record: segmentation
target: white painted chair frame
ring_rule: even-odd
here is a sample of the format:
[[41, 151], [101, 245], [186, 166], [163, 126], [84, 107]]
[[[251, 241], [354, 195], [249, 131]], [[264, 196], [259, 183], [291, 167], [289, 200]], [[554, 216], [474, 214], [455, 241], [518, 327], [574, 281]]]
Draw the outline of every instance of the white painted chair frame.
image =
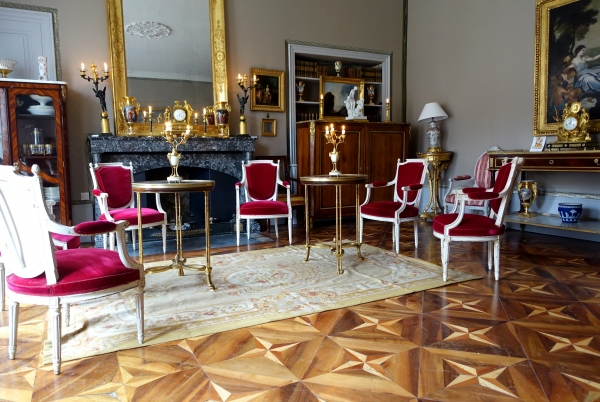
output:
[[[51, 219], [44, 204], [41, 180], [38, 175], [39, 169], [38, 165], [32, 165], [33, 176], [25, 176], [9, 171], [8, 167], [0, 167], [0, 181], [11, 181], [11, 188], [18, 188], [21, 194], [27, 193], [30, 199], [18, 198], [23, 205], [29, 205], [29, 201], [33, 201], [27, 212], [18, 216], [11, 212], [7, 199], [16, 196], [8, 192], [0, 191], [0, 249], [2, 253], [2, 261], [10, 267], [14, 274], [24, 278], [32, 278], [44, 274], [49, 285], [55, 284], [59, 281], [54, 254], [55, 250], [49, 232], [67, 235], [80, 236], [74, 229], [55, 222]], [[56, 297], [25, 295], [13, 292], [8, 287], [2, 297], [3, 305], [5, 294], [10, 302], [9, 319], [9, 343], [8, 347], [9, 359], [15, 359], [19, 312], [19, 304], [23, 303], [49, 306], [48, 320], [52, 333], [53, 367], [55, 374], [59, 374], [61, 365], [61, 305], [65, 311], [65, 324], [69, 326], [69, 304], [90, 300], [134, 288], [137, 322], [138, 340], [141, 345], [144, 339], [144, 289], [145, 283], [143, 266], [130, 258], [125, 248], [125, 240], [124, 231], [128, 224], [125, 220], [118, 223], [116, 229], [117, 248], [122, 264], [128, 268], [140, 270], [140, 279], [129, 283], [95, 292]], [[5, 289], [5, 276], [4, 263], [0, 271], [3, 293]], [[14, 177], [9, 177], [8, 172]]]
[[[110, 208], [108, 205], [108, 194], [103, 192], [98, 196], [96, 196], [100, 209], [101, 214], [105, 215], [108, 221], [115, 222], [114, 218], [110, 215], [110, 211], [121, 210], [127, 208], [136, 208], [134, 193], [132, 190], [130, 200], [125, 206], [117, 208]], [[155, 193], [157, 210], [164, 214], [164, 220], [161, 222], [155, 222], [148, 224], [143, 224], [141, 228], [147, 228], [161, 225], [162, 229], [163, 253], [166, 253], [166, 239], [167, 217], [166, 213], [163, 209], [160, 200], [160, 193]], [[95, 169], [104, 166], [110, 166], [121, 167], [130, 170], [132, 184], [134, 181], [132, 163], [128, 166], [120, 162], [115, 162], [113, 163], [103, 163], [89, 164], [90, 172], [93, 182], [94, 189], [98, 190], [99, 188], [95, 172]], [[131, 224], [126, 230], [132, 232], [132, 245], [134, 251], [136, 248], [136, 242], [138, 225]], [[110, 244], [110, 249], [114, 251], [114, 238], [112, 233], [109, 240]], [[103, 244], [105, 250], [107, 247], [107, 237], [106, 233], [103, 237]]]
[[[288, 218], [288, 223], [289, 243], [292, 244], [292, 210], [290, 198], [290, 184], [284, 185], [280, 178], [279, 161], [275, 162], [268, 160], [253, 160], [245, 164], [242, 161], [242, 180], [238, 185], [236, 182], [236, 226], [237, 246], [240, 246], [240, 227], [241, 219], [247, 219], [247, 238], [250, 239], [251, 223], [251, 219], [257, 219], [274, 218], [274, 222], [276, 237], [279, 238], [279, 233], [277, 221], [278, 218]], [[247, 188], [246, 167], [253, 164], [269, 164], [277, 167], [276, 178], [276, 183], [273, 194], [266, 200], [256, 200], [251, 197]], [[278, 185], [287, 189], [287, 202], [288, 214], [269, 215], [244, 215], [242, 218], [240, 211], [240, 186], [243, 187], [245, 196], [246, 202], [259, 201], [277, 201]]]
[[386, 218], [360, 213], [360, 243], [363, 243], [363, 234], [364, 218], [368, 219], [393, 223], [392, 239], [396, 253], [399, 253], [400, 223], [413, 221], [414, 225], [414, 236], [415, 248], [418, 248], [418, 221], [419, 215], [407, 218], [401, 218], [400, 215], [405, 209], [407, 205], [412, 205], [418, 209], [421, 197], [422, 189], [418, 190], [417, 197], [411, 202], [406, 202], [410, 188], [407, 186], [402, 187], [403, 195], [402, 199], [398, 195], [395, 186], [398, 179], [398, 171], [401, 164], [410, 163], [423, 163], [424, 168], [420, 182], [422, 184], [427, 173], [427, 167], [428, 161], [425, 159], [407, 159], [404, 163], [398, 158], [395, 178], [391, 181], [382, 186], [375, 187], [371, 184], [365, 184], [366, 190], [367, 188], [365, 199], [361, 207], [369, 203], [372, 188], [382, 188], [390, 186], [394, 186], [394, 202], [401, 202], [402, 206], [396, 211], [394, 218]]
[[[482, 183], [477, 182], [477, 167], [481, 159], [487, 155], [487, 151], [481, 154], [477, 160], [473, 176], [465, 176], [469, 179], [458, 180], [457, 177], [450, 178], [447, 192], [443, 195], [444, 207], [445, 213], [450, 213], [451, 210], [456, 210], [457, 207], [456, 196], [454, 204], [446, 201], [446, 198], [451, 195], [456, 191], [463, 188], [472, 187], [483, 188]], [[485, 216], [489, 215], [489, 201], [485, 200], [482, 205], [465, 205], [465, 209], [482, 211]]]
[[[454, 241], [471, 242], [486, 242], [488, 254], [488, 269], [492, 269], [493, 264], [495, 280], [499, 280], [500, 270], [500, 244], [503, 234], [486, 236], [450, 236], [449, 231], [458, 226], [461, 222], [464, 216], [465, 210], [465, 201], [468, 200], [468, 195], [459, 191], [456, 198], [456, 203], [451, 213], [455, 213], [458, 208], [458, 215], [454, 222], [445, 226], [443, 235], [433, 231], [434, 236], [441, 240], [441, 256], [443, 272], [443, 280], [447, 281], [450, 246], [450, 242]], [[502, 201], [496, 214], [491, 208], [488, 217], [495, 220], [495, 225], [499, 226], [503, 224], [504, 217], [509, 204], [515, 182], [523, 164], [523, 158], [518, 157], [513, 159], [511, 169], [506, 183], [503, 189], [498, 193], [498, 197], [488, 200], [501, 199]], [[485, 191], [487, 192], [493, 192], [493, 188]]]

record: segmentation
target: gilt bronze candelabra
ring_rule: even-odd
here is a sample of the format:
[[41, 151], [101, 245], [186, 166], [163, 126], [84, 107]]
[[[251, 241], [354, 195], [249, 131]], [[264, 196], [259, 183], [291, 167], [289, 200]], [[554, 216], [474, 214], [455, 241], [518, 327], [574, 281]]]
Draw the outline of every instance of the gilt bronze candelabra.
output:
[[106, 63], [104, 63], [104, 69], [103, 76], [99, 76], [97, 71], [97, 67], [93, 62], [90, 67], [92, 71], [92, 76], [87, 76], [86, 73], [85, 66], [82, 62], [80, 72], [80, 76], [88, 81], [94, 84], [93, 92], [94, 90], [95, 96], [99, 99], [102, 111], [101, 114], [101, 132], [104, 134], [111, 134], [110, 127], [108, 117], [107, 108], [105, 98], [106, 86], [101, 90], [98, 89], [98, 84], [108, 79], [109, 77], [109, 73], [108, 68]]
[[167, 182], [181, 182], [182, 180], [178, 173], [178, 168], [181, 155], [178, 151], [178, 146], [186, 143], [191, 136], [190, 128], [188, 125], [185, 131], [179, 130], [173, 130], [172, 123], [168, 120], [165, 124], [165, 131], [161, 132], [161, 133], [172, 147], [172, 151], [166, 155], [172, 168], [172, 174], [167, 178]]
[[339, 162], [339, 158], [338, 145], [344, 142], [345, 138], [345, 126], [342, 126], [341, 135], [337, 135], [334, 128], [333, 123], [330, 126], [326, 127], [326, 131], [325, 136], [327, 143], [331, 144], [333, 145], [333, 149], [329, 154], [331, 160], [333, 165], [332, 169], [329, 173], [329, 175], [340, 175], [341, 173], [337, 168], [337, 163]]
[[251, 86], [247, 86], [248, 77], [245, 73], [243, 77], [238, 74], [238, 84], [242, 90], [244, 94], [243, 96], [237, 95], [240, 106], [240, 130], [239, 135], [243, 136], [247, 136], [248, 134], [246, 131], [246, 117], [244, 114], [245, 105], [248, 101], [249, 95], [247, 94], [248, 90], [254, 89], [257, 85], [257, 79], [255, 75], [253, 78], [253, 83]]

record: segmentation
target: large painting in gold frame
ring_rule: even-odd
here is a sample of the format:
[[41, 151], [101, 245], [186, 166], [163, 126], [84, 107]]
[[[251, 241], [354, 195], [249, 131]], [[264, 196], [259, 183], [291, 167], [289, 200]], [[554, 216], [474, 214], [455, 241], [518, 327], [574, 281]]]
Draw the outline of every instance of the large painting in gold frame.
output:
[[600, 22], [598, 17], [600, 10], [600, 0], [536, 0], [536, 33], [534, 86], [535, 90], [534, 101], [534, 136], [556, 135], [558, 127], [556, 117], [561, 115], [565, 104], [578, 101], [587, 109], [590, 115], [588, 130], [600, 132]]

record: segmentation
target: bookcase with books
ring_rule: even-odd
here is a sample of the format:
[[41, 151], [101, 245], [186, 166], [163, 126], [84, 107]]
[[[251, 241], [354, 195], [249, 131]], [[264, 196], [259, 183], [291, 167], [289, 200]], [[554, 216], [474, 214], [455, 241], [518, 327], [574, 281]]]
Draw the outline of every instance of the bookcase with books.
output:
[[[341, 62], [340, 77], [364, 79], [364, 107], [363, 114], [367, 117], [369, 122], [383, 122], [385, 118], [385, 100], [391, 98], [390, 78], [391, 66], [391, 53], [373, 50], [348, 48], [293, 41], [287, 40], [286, 45], [286, 74], [288, 78], [287, 87], [287, 113], [290, 172], [293, 176], [296, 172], [296, 122], [319, 119], [320, 77], [325, 76], [335, 77], [337, 74], [335, 66], [336, 62]], [[371, 87], [373, 96], [371, 101], [368, 93]], [[299, 83], [303, 89], [301, 97], [299, 90]]]

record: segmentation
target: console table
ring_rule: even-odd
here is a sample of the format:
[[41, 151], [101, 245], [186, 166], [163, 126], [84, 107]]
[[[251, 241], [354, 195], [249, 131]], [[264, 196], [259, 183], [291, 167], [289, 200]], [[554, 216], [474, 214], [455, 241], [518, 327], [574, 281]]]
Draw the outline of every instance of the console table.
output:
[[[502, 166], [504, 160], [516, 157], [524, 157], [524, 162], [522, 168], [522, 172], [532, 171], [537, 172], [600, 172], [600, 151], [596, 150], [580, 151], [554, 151], [530, 152], [523, 150], [510, 150], [506, 151], [488, 151], [489, 158], [489, 171], [496, 171]], [[564, 224], [558, 215], [540, 214], [531, 218], [519, 217], [517, 213], [510, 213], [505, 216], [505, 222], [517, 223], [521, 225], [530, 225], [558, 229], [591, 233], [600, 234], [600, 222], [592, 220], [581, 220], [577, 223]]]

